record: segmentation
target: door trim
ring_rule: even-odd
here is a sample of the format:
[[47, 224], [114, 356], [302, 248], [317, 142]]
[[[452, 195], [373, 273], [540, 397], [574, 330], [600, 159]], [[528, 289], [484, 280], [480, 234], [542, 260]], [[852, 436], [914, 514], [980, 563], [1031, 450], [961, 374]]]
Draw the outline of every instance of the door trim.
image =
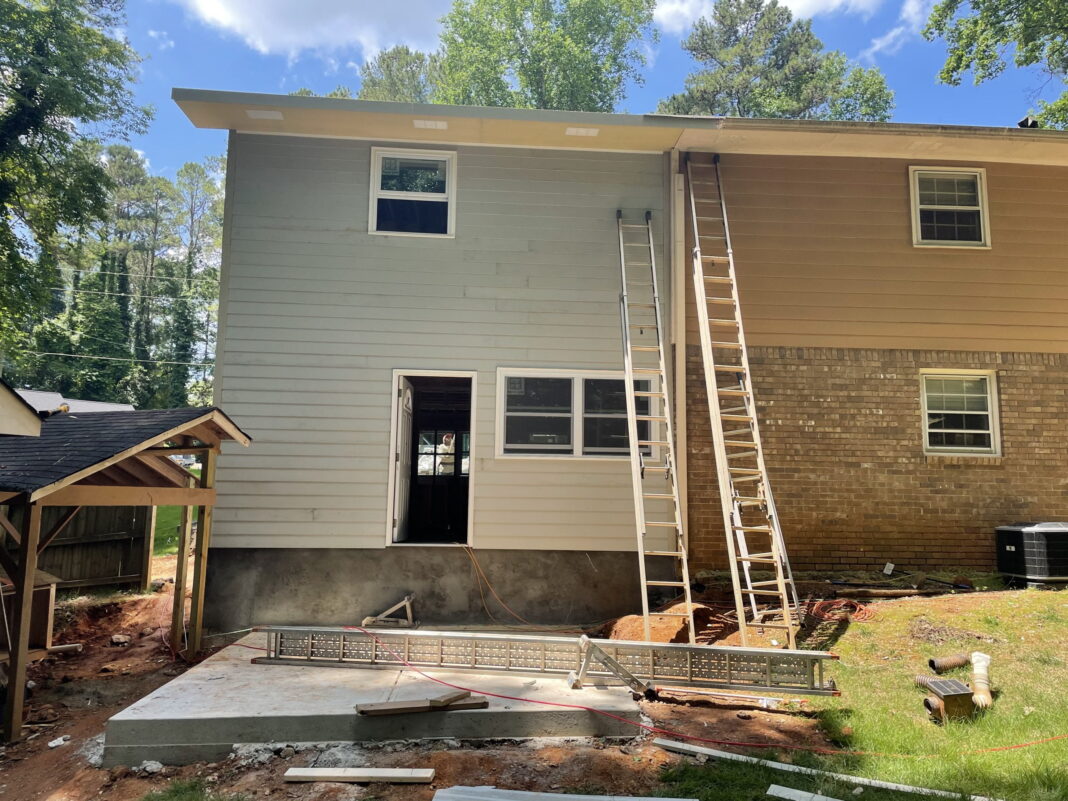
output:
[[411, 369], [395, 368], [392, 372], [390, 403], [390, 435], [387, 455], [387, 500], [385, 524], [385, 547], [465, 547], [462, 543], [393, 543], [393, 518], [395, 499], [395, 481], [396, 471], [394, 458], [398, 438], [397, 423], [399, 378], [404, 377], [438, 377], [469, 378], [471, 382], [470, 427], [470, 446], [468, 498], [467, 546], [475, 547], [474, 511], [477, 453], [476, 413], [477, 399], [477, 371]]

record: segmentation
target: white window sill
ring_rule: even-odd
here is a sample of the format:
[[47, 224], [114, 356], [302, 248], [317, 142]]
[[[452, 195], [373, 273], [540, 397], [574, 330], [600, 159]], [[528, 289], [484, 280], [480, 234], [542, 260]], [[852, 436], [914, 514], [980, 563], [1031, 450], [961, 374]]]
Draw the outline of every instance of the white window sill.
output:
[[958, 452], [925, 452], [925, 459], [928, 464], [988, 465], [996, 466], [1002, 464], [1003, 458], [1000, 454], [992, 453]]
[[991, 244], [979, 243], [971, 244], [965, 243], [947, 242], [943, 243], [939, 242], [913, 242], [914, 248], [933, 249], [970, 250], [991, 250]]

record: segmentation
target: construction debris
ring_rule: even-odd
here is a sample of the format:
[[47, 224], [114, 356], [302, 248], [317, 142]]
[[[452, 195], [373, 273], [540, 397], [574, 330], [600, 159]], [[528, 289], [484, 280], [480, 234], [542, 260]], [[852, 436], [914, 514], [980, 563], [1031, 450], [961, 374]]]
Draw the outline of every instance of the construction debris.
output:
[[[583, 654], [580, 638], [568, 637], [423, 631], [367, 631], [350, 628], [269, 626], [263, 629], [267, 635], [267, 655], [251, 660], [257, 664], [361, 668], [402, 667], [527, 675], [556, 675], [564, 678], [582, 668]], [[824, 662], [838, 657], [828, 652], [600, 640], [596, 647], [642, 682], [723, 689], [789, 692], [795, 694], [838, 695], [834, 681], [824, 677]], [[617, 675], [600, 664], [587, 666], [587, 677], [618, 682]]]
[[[363, 618], [361, 626], [369, 627], [417, 628], [419, 624], [414, 618], [412, 603], [415, 599], [415, 594], [408, 594], [400, 601], [378, 615]], [[394, 617], [392, 614], [403, 607], [405, 611], [405, 617]]]
[[767, 790], [766, 795], [770, 797], [785, 799], [789, 801], [838, 801], [840, 800], [812, 792], [804, 791], [772, 784]]
[[989, 708], [994, 703], [990, 688], [989, 674], [990, 656], [980, 652], [973, 652], [971, 656], [972, 670], [972, 700], [976, 708], [981, 709]]
[[827, 777], [846, 783], [908, 793], [959, 800], [963, 798], [967, 801], [998, 801], [989, 797], [976, 795], [964, 795], [947, 791], [923, 788], [831, 772], [711, 749], [656, 737], [652, 744], [669, 751], [694, 756], [712, 757], [725, 760], [757, 765], [788, 772]]
[[435, 711], [450, 711], [488, 708], [488, 699], [484, 696], [473, 696], [469, 691], [455, 690], [429, 698], [362, 704], [355, 705], [358, 714], [373, 716], [405, 714]]
[[372, 783], [376, 782], [389, 783], [430, 783], [435, 777], [435, 769], [388, 768], [288, 768], [283, 777], [286, 782], [353, 782]]
[[970, 662], [969, 654], [961, 653], [946, 657], [931, 658], [928, 663], [931, 670], [935, 673], [940, 675], [950, 670], [965, 666]]

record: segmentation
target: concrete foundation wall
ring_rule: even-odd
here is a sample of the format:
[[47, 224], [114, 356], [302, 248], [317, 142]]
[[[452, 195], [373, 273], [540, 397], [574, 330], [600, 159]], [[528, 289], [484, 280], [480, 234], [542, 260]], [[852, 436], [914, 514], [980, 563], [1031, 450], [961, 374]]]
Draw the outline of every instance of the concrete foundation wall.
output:
[[[364, 616], [378, 614], [409, 593], [416, 593], [415, 612], [421, 624], [494, 624], [484, 608], [472, 562], [461, 548], [408, 546], [383, 549], [211, 549], [207, 581], [206, 626], [212, 631], [231, 631], [254, 625], [357, 625]], [[538, 624], [583, 624], [641, 611], [637, 554], [617, 552], [477, 550], [476, 557], [497, 593], [518, 615]], [[520, 624], [484, 589], [485, 602], [500, 625]], [[657, 566], [666, 578], [671, 572], [670, 559]]]

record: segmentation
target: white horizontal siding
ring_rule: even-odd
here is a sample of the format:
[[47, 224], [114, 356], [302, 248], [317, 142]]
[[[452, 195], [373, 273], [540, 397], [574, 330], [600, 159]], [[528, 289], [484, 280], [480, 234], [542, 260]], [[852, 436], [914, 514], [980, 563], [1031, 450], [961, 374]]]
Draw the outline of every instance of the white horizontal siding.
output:
[[634, 218], [651, 209], [659, 227], [664, 191], [663, 160], [658, 156], [458, 147], [457, 227], [454, 240], [368, 235], [370, 142], [236, 135], [231, 142], [219, 403], [255, 438], [250, 450], [228, 449], [221, 463], [214, 544], [221, 547], [381, 547], [385, 544], [392, 370], [478, 370], [476, 451], [473, 456], [475, 545], [482, 548], [632, 550], [635, 544], [627, 461], [495, 459], [496, 370], [499, 366], [621, 370], [618, 311], [619, 275], [615, 212], [618, 207]]

